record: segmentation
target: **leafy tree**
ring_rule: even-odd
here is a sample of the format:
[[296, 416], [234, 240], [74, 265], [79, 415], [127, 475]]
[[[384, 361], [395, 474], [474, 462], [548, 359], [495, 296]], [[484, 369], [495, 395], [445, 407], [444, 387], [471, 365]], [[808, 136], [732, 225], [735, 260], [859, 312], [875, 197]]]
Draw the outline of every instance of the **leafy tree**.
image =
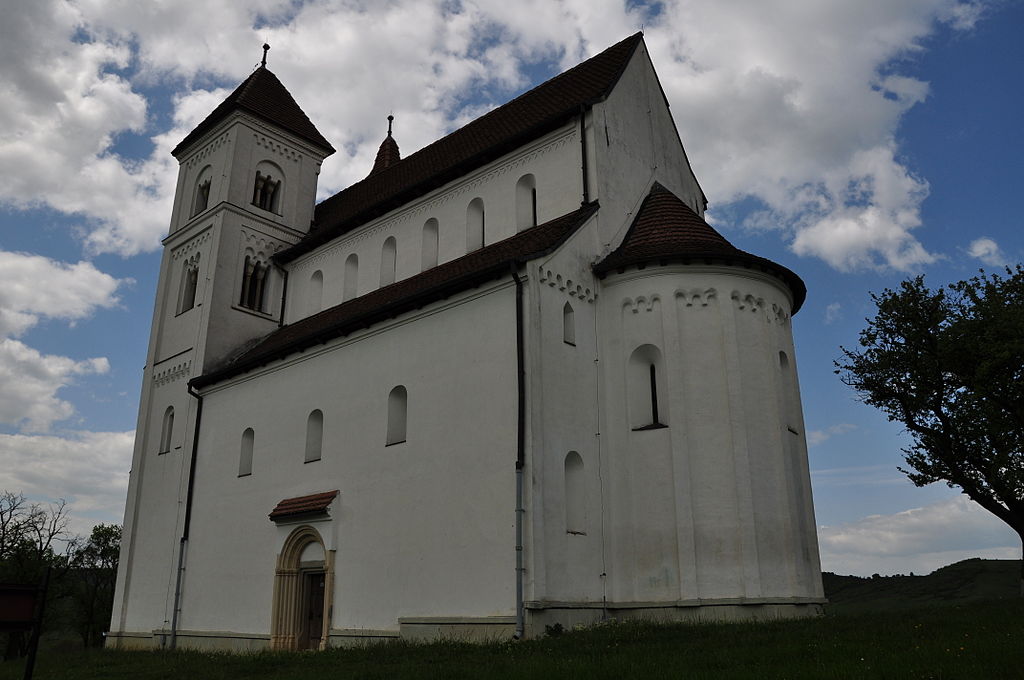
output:
[[100, 524], [93, 527], [90, 537], [79, 545], [71, 560], [71, 596], [74, 602], [73, 618], [85, 646], [99, 646], [103, 643], [102, 632], [106, 630], [110, 622], [120, 547], [121, 527], [113, 524]]
[[[902, 450], [908, 469], [899, 468], [919, 487], [939, 480], [959, 489], [1015, 530], [1024, 544], [1024, 267], [1006, 268], [1005, 277], [987, 273], [932, 291], [925, 285], [923, 275], [901, 283], [898, 289], [871, 296], [877, 307], [877, 314], [860, 333], [858, 350], [842, 348], [843, 356], [835, 365], [843, 382], [857, 390], [864, 402], [882, 410], [890, 420], [902, 423], [912, 438], [912, 445]], [[1022, 559], [1020, 592], [1024, 597], [1024, 563]]]

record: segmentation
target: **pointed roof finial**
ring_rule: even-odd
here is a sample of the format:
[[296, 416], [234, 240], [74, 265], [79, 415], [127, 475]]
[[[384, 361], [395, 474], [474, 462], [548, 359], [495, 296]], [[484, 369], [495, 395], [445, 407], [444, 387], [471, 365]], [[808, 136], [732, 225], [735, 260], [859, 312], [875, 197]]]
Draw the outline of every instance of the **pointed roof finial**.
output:
[[393, 115], [389, 114], [387, 118], [388, 122], [388, 130], [387, 134], [389, 137], [392, 136], [392, 123], [394, 119]]
[[261, 63], [261, 67], [265, 67], [267, 60], [267, 54], [270, 48], [270, 45], [264, 42], [263, 47], [263, 55]]

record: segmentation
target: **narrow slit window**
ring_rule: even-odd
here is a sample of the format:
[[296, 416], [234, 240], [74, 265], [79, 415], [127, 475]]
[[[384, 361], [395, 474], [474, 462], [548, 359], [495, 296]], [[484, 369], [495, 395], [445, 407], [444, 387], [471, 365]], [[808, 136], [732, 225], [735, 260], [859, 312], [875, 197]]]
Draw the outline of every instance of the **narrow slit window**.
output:
[[485, 238], [485, 212], [483, 200], [480, 198], [475, 198], [470, 203], [467, 209], [466, 245], [468, 254], [483, 247]]
[[315, 409], [309, 415], [307, 421], [306, 441], [304, 462], [308, 463], [321, 460], [322, 456], [323, 424], [323, 414], [321, 410]]
[[392, 389], [388, 398], [387, 423], [387, 431], [386, 444], [391, 445], [405, 442], [407, 434], [407, 405], [408, 397], [406, 387], [399, 385]]
[[397, 252], [396, 241], [394, 237], [388, 237], [383, 244], [381, 258], [380, 281], [380, 286], [383, 287], [395, 282], [396, 278], [396, 266]]
[[254, 445], [254, 430], [248, 427], [243, 433], [241, 438], [239, 460], [238, 477], [247, 476], [252, 474], [253, 453]]
[[631, 429], [635, 431], [657, 429], [667, 427], [664, 421], [665, 407], [661, 352], [652, 345], [644, 345], [635, 349], [630, 357], [628, 368], [627, 390], [628, 412]]
[[173, 434], [174, 422], [174, 410], [173, 406], [169, 406], [165, 411], [162, 421], [161, 433], [160, 437], [158, 453], [162, 454], [170, 452]]
[[575, 335], [574, 312], [570, 303], [566, 302], [563, 308], [563, 340], [565, 344], [575, 346]]
[[359, 268], [358, 257], [354, 252], [348, 256], [345, 262], [343, 280], [343, 301], [351, 300], [357, 296], [358, 286], [358, 272]]
[[424, 271], [438, 265], [439, 224], [437, 219], [431, 217], [424, 225], [423, 229], [422, 246], [421, 269]]
[[567, 455], [564, 462], [565, 504], [565, 520], [566, 532], [570, 534], [586, 535], [586, 496], [584, 468], [582, 457], [575, 451], [570, 451]]
[[535, 175], [528, 174], [523, 176], [517, 181], [516, 190], [516, 226], [518, 232], [537, 225], [537, 200]]
[[310, 287], [308, 301], [308, 315], [312, 315], [317, 313], [322, 310], [323, 288], [324, 284], [323, 277], [323, 272], [317, 269], [312, 275], [310, 281]]

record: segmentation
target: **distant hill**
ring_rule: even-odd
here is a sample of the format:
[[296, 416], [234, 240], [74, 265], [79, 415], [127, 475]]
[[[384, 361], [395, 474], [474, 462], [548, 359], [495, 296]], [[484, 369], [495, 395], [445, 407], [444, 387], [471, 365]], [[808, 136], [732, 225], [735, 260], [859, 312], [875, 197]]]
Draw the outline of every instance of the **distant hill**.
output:
[[924, 576], [874, 576], [869, 578], [839, 575], [827, 571], [822, 574], [825, 594], [829, 601], [827, 611], [838, 613], [850, 613], [954, 604], [986, 599], [1019, 598], [1020, 560], [997, 560], [974, 558], [948, 565]]

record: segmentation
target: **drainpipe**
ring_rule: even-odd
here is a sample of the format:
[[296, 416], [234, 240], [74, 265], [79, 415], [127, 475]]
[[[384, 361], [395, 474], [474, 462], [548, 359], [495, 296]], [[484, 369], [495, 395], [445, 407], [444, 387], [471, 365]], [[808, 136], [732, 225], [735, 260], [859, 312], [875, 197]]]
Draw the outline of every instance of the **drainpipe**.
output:
[[182, 534], [179, 545], [178, 561], [174, 599], [172, 615], [170, 642], [169, 646], [172, 651], [176, 648], [177, 630], [182, 582], [185, 569], [184, 559], [189, 535], [197, 454], [203, 403], [203, 397], [195, 391], [191, 383], [187, 385], [188, 393], [197, 400], [197, 408], [192, 447], [190, 458], [189, 471], [187, 486], [185, 514]]
[[511, 266], [511, 273], [516, 289], [516, 343], [517, 365], [517, 454], [515, 466], [516, 486], [515, 530], [516, 582], [516, 619], [514, 639], [523, 639], [525, 632], [525, 618], [523, 594], [524, 579], [523, 540], [523, 520], [525, 512], [523, 501], [523, 475], [525, 455], [525, 410], [526, 404], [523, 311], [523, 283], [517, 272], [518, 262], [514, 260]]
[[585, 123], [586, 115], [589, 107], [585, 105], [581, 105], [580, 110], [580, 127], [581, 149], [582, 192], [582, 201], [581, 205], [585, 205], [589, 203], [588, 179], [588, 160], [586, 144]]
[[275, 267], [281, 272], [283, 280], [280, 307], [280, 312], [279, 327], [285, 326], [285, 311], [288, 282], [288, 271], [276, 262], [272, 260]]

